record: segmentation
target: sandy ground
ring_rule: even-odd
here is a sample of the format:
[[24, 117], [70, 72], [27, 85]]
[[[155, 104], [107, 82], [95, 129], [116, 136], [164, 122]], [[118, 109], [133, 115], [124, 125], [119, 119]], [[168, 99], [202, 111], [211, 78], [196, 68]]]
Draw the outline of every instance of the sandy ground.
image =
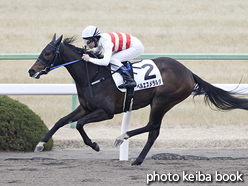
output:
[[[248, 161], [248, 149], [153, 149], [148, 155], [148, 157], [141, 166], [130, 166], [132, 159], [136, 157], [140, 150], [136, 149], [130, 149], [130, 161], [118, 161], [119, 149], [105, 149], [97, 153], [89, 149], [69, 149], [67, 150], [53, 150], [49, 152], [35, 153], [12, 153], [0, 152], [0, 165], [1, 185], [19, 185], [17, 186], [42, 185], [79, 185], [95, 186], [102, 185], [146, 185], [148, 180], [153, 180], [156, 178], [156, 181], [150, 183], [150, 185], [159, 185], [163, 184], [176, 185], [220, 185], [225, 183], [225, 185], [246, 185], [248, 173], [247, 165]], [[202, 156], [210, 158], [215, 157], [231, 157], [237, 159], [227, 160], [230, 158], [203, 160], [155, 160], [150, 157], [160, 153], [171, 153], [180, 155], [184, 155]], [[234, 181], [224, 182], [217, 182], [224, 175], [223, 179], [231, 178]], [[165, 174], [169, 180], [170, 172], [173, 176], [170, 177], [171, 181], [165, 182]], [[205, 177], [209, 179], [206, 181], [199, 181]], [[216, 171], [220, 175], [216, 176]], [[190, 173], [193, 176], [190, 179]], [[155, 178], [154, 174], [158, 175]]]
[[[93, 126], [87, 128], [88, 132], [94, 141], [96, 141], [101, 147], [101, 152], [96, 152], [86, 147], [75, 129], [72, 129], [67, 126], [58, 131], [54, 136], [54, 150], [38, 153], [29, 152], [23, 153], [16, 153], [0, 152], [0, 169], [1, 185], [16, 185], [20, 186], [39, 185], [71, 185], [75, 186], [80, 185], [94, 186], [103, 185], [124, 185], [146, 185], [150, 180], [150, 185], [159, 185], [163, 184], [176, 185], [246, 185], [248, 173], [247, 162], [248, 164], [248, 148], [244, 148], [247, 141], [241, 137], [235, 141], [223, 128], [223, 134], [218, 139], [214, 134], [214, 129], [207, 129], [197, 128], [194, 130], [187, 128], [190, 138], [177, 139], [173, 140], [174, 137], [180, 136], [180, 132], [188, 132], [175, 129], [171, 129], [167, 131], [161, 131], [162, 139], [158, 139], [154, 146], [148, 154], [142, 165], [138, 166], [130, 166], [134, 159], [138, 156], [142, 149], [146, 140], [146, 135], [141, 135], [135, 138], [130, 138], [129, 161], [119, 161], [119, 148], [114, 148], [113, 144], [115, 139], [120, 133], [119, 128], [113, 128], [107, 132], [104, 126], [96, 128], [106, 137], [104, 139], [100, 138], [93, 132], [95, 128]], [[217, 145], [224, 148], [212, 148], [212, 144]], [[162, 136], [171, 133], [171, 136], [166, 139]], [[178, 157], [174, 160], [166, 160], [165, 157], [173, 158]], [[206, 133], [205, 137], [199, 138], [202, 134], [202, 131]], [[211, 143], [211, 135], [207, 137], [211, 132], [213, 138]], [[234, 130], [229, 127], [225, 130]], [[217, 181], [224, 178], [226, 181]], [[209, 180], [202, 181], [204, 178]], [[232, 179], [232, 181], [227, 181], [228, 179]], [[235, 144], [238, 147], [234, 148]]]

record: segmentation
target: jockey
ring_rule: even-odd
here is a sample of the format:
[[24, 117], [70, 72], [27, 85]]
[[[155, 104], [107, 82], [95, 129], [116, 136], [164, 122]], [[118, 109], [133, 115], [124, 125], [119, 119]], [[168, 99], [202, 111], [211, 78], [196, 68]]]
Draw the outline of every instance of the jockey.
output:
[[136, 83], [129, 73], [126, 69], [121, 62], [129, 61], [141, 55], [144, 51], [144, 47], [140, 40], [128, 34], [122, 33], [105, 33], [101, 34], [97, 27], [89, 25], [85, 28], [82, 33], [82, 38], [85, 39], [88, 48], [93, 49], [94, 47], [93, 53], [99, 54], [103, 49], [104, 53], [104, 57], [101, 59], [92, 58], [87, 54], [83, 54], [82, 59], [88, 62], [88, 61], [94, 64], [104, 66], [112, 65], [113, 69], [120, 73], [123, 78], [124, 83], [117, 87], [120, 88], [135, 87]]

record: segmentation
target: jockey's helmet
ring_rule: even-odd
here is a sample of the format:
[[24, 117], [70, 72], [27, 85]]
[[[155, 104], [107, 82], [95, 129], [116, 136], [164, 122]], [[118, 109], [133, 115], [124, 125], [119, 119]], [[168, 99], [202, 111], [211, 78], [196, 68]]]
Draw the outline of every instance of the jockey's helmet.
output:
[[88, 39], [93, 37], [100, 36], [100, 32], [98, 28], [94, 26], [90, 25], [88, 26], [83, 30], [82, 34], [82, 38], [84, 39]]

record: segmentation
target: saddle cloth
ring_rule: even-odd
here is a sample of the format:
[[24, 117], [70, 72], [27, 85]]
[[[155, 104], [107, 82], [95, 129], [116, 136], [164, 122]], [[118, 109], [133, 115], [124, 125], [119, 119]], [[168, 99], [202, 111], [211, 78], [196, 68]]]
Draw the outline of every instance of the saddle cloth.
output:
[[[134, 89], [134, 91], [138, 91], [141, 90], [155, 87], [163, 85], [163, 83], [159, 69], [153, 61], [149, 59], [144, 59], [146, 60], [136, 61], [132, 62], [132, 66], [134, 74], [134, 80], [135, 80], [137, 85]], [[122, 92], [126, 92], [126, 89], [119, 89], [118, 86], [122, 84], [123, 84], [123, 80], [122, 76], [118, 73], [114, 73], [112, 76], [115, 83], [118, 89]]]

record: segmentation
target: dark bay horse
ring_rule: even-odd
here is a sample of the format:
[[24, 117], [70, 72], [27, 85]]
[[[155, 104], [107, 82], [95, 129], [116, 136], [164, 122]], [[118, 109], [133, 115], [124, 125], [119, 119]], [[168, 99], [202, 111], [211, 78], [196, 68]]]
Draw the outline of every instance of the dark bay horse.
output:
[[[81, 48], [76, 47], [72, 45], [74, 38], [66, 38], [62, 43], [62, 35], [57, 40], [55, 34], [52, 40], [43, 50], [34, 64], [28, 71], [30, 76], [38, 79], [43, 74], [47, 74], [52, 67], [73, 61], [78, 60], [78, 62], [64, 66], [71, 75], [75, 82], [78, 94], [80, 104], [73, 112], [59, 120], [53, 127], [41, 140], [36, 147], [35, 152], [42, 151], [44, 145], [59, 128], [71, 122], [77, 121], [76, 127], [83, 139], [85, 144], [89, 146], [96, 151], [100, 150], [99, 146], [88, 137], [83, 127], [86, 124], [111, 119], [116, 114], [123, 112], [123, 101], [125, 95], [116, 88], [112, 78], [107, 78], [100, 83], [91, 86], [93, 97], [91, 96], [88, 85], [87, 70], [90, 80], [98, 80], [111, 74], [110, 70], [105, 67], [96, 65], [80, 60], [82, 55], [85, 51]], [[205, 94], [205, 102], [210, 106], [214, 105], [218, 109], [222, 110], [243, 109], [248, 110], [248, 100], [232, 96], [230, 92], [221, 89], [213, 86], [200, 78], [176, 60], [164, 57], [152, 59], [159, 69], [163, 80], [163, 85], [153, 88], [138, 91], [134, 93], [132, 110], [137, 110], [150, 104], [150, 115], [148, 124], [141, 128], [135, 130], [129, 131], [117, 138], [115, 145], [120, 145], [126, 139], [142, 133], [149, 132], [148, 141], [138, 157], [131, 165], [140, 165], [143, 161], [159, 134], [160, 129], [163, 116], [174, 106], [187, 98], [193, 91], [195, 95]]]

